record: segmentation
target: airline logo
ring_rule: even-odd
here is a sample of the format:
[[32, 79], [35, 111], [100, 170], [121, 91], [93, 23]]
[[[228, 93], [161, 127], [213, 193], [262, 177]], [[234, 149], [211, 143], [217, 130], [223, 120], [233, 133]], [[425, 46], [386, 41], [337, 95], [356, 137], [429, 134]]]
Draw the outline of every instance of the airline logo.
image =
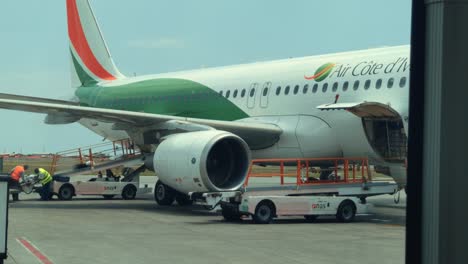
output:
[[332, 71], [333, 69], [336, 65], [335, 63], [326, 63], [318, 68], [312, 76], [305, 76], [303, 77], [307, 80], [314, 80], [317, 82], [319, 82], [327, 78]]
[[370, 76], [380, 74], [402, 73], [408, 71], [410, 66], [409, 58], [405, 57], [397, 57], [396, 59], [386, 62], [364, 61], [354, 64], [345, 64], [327, 63], [321, 66], [315, 71], [314, 75], [310, 76], [305, 75], [304, 78], [307, 80], [315, 80], [316, 82], [320, 82], [327, 78], [338, 78], [349, 77], [350, 75], [354, 77], [365, 76]]

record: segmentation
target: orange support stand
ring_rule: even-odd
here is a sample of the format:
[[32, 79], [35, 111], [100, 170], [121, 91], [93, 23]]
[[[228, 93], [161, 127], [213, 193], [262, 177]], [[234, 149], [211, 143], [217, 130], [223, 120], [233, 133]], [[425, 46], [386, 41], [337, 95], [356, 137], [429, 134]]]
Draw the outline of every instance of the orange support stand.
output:
[[300, 160], [295, 161], [297, 162], [296, 169], [296, 181], [297, 185], [301, 185], [302, 184], [301, 173], [301, 164]]
[[280, 175], [281, 185], [284, 185], [284, 162], [281, 161], [280, 164]]
[[349, 175], [349, 162], [350, 161], [346, 160], [344, 162], [344, 180], [347, 181], [348, 181]]

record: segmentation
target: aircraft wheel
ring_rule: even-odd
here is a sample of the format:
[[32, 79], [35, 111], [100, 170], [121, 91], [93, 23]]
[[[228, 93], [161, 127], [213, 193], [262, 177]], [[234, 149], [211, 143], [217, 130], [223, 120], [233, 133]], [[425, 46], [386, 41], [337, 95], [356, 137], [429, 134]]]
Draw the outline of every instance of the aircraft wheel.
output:
[[122, 198], [125, 200], [131, 200], [135, 199], [137, 191], [135, 187], [136, 186], [130, 185], [126, 185], [128, 186], [125, 186], [122, 192]]
[[166, 206], [170, 205], [174, 202], [175, 198], [175, 191], [171, 188], [160, 181], [158, 180], [156, 184], [154, 193], [155, 199], [156, 202], [160, 205]]
[[340, 205], [337, 211], [336, 217], [339, 221], [344, 222], [349, 222], [353, 221], [356, 213], [356, 207], [354, 203], [350, 200], [344, 200]]
[[189, 196], [185, 194], [181, 193], [177, 193], [175, 197], [176, 202], [181, 206], [188, 206], [193, 204], [193, 200], [191, 200]]
[[60, 200], [71, 200], [74, 194], [74, 187], [71, 185], [62, 185], [59, 190], [58, 195], [58, 196]]
[[272, 222], [272, 220], [276, 213], [276, 209], [272, 201], [265, 200], [265, 201], [260, 202], [257, 206], [255, 210], [255, 214], [253, 215], [253, 219], [255, 223], [260, 224], [268, 224]]
[[225, 221], [230, 222], [238, 222], [242, 220], [240, 214], [233, 213], [232, 210], [224, 209], [223, 207], [222, 211], [222, 215], [225, 220]]

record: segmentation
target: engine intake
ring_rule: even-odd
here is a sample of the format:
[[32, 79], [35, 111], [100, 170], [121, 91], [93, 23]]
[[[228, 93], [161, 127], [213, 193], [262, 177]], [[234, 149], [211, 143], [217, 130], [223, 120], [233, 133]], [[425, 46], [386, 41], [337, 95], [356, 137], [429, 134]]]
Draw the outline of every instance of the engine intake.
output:
[[249, 168], [250, 160], [250, 151], [248, 145], [240, 137], [228, 132], [216, 130], [193, 132], [171, 135], [160, 144], [156, 150], [154, 157], [154, 168], [160, 180], [164, 183], [181, 192], [233, 191], [239, 189], [244, 182]]

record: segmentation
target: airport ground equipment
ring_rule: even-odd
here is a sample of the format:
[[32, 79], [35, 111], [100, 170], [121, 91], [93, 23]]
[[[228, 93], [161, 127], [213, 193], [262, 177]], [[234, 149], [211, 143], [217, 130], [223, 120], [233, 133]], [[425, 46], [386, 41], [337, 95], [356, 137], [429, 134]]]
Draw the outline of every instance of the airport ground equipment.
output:
[[[196, 204], [198, 204], [213, 208], [219, 205], [226, 220], [239, 220], [243, 216], [252, 216], [256, 222], [262, 222], [261, 212], [265, 215], [268, 210], [273, 214], [267, 218], [282, 215], [303, 215], [310, 220], [315, 217], [310, 215], [336, 214], [340, 220], [347, 221], [348, 217], [342, 215], [345, 210], [348, 214], [350, 210], [340, 209], [353, 207], [353, 218], [355, 213], [365, 213], [366, 197], [385, 194], [395, 194], [398, 190], [398, 185], [393, 181], [389, 181], [383, 177], [372, 174], [372, 170], [366, 158], [320, 158], [318, 159], [262, 159], [252, 160], [248, 175], [242, 189], [236, 192], [190, 193]], [[323, 203], [327, 205], [325, 208], [311, 208], [315, 206], [323, 207]], [[339, 207], [345, 202], [346, 207]]]
[[[105, 142], [98, 144], [77, 148], [56, 153], [53, 157], [49, 171], [53, 175], [70, 177], [76, 175], [92, 175], [97, 174], [98, 171], [104, 172], [106, 170], [122, 166], [127, 167], [141, 166], [144, 162], [144, 157], [140, 152], [138, 148], [134, 146], [133, 142], [128, 139], [116, 140], [118, 141]], [[131, 178], [127, 177], [126, 181], [131, 181]]]
[[8, 184], [10, 177], [6, 175], [0, 175], [0, 264], [3, 264], [5, 259], [7, 258], [7, 245], [8, 225], [8, 198], [9, 194], [8, 189]]
[[258, 224], [266, 224], [271, 223], [274, 217], [281, 216], [304, 216], [307, 221], [314, 221], [317, 217], [327, 215], [335, 215], [338, 220], [342, 222], [349, 222], [353, 221], [356, 214], [363, 214], [367, 213], [367, 204], [360, 199], [355, 197], [337, 196], [273, 196], [269, 195], [265, 196], [247, 195], [243, 195], [240, 205], [236, 205], [238, 213], [232, 213], [222, 205], [223, 211], [223, 215], [226, 220], [236, 220], [236, 216], [241, 215], [247, 215], [252, 216], [253, 221]]
[[62, 182], [54, 181], [52, 187], [52, 194], [57, 195], [60, 200], [70, 200], [77, 195], [101, 195], [107, 199], [111, 199], [119, 194], [124, 200], [130, 200], [135, 199], [136, 195], [139, 194], [150, 193], [153, 189], [147, 186], [140, 187], [139, 176], [134, 178], [137, 180], [131, 182], [117, 181], [107, 178], [93, 178], [88, 181]]

